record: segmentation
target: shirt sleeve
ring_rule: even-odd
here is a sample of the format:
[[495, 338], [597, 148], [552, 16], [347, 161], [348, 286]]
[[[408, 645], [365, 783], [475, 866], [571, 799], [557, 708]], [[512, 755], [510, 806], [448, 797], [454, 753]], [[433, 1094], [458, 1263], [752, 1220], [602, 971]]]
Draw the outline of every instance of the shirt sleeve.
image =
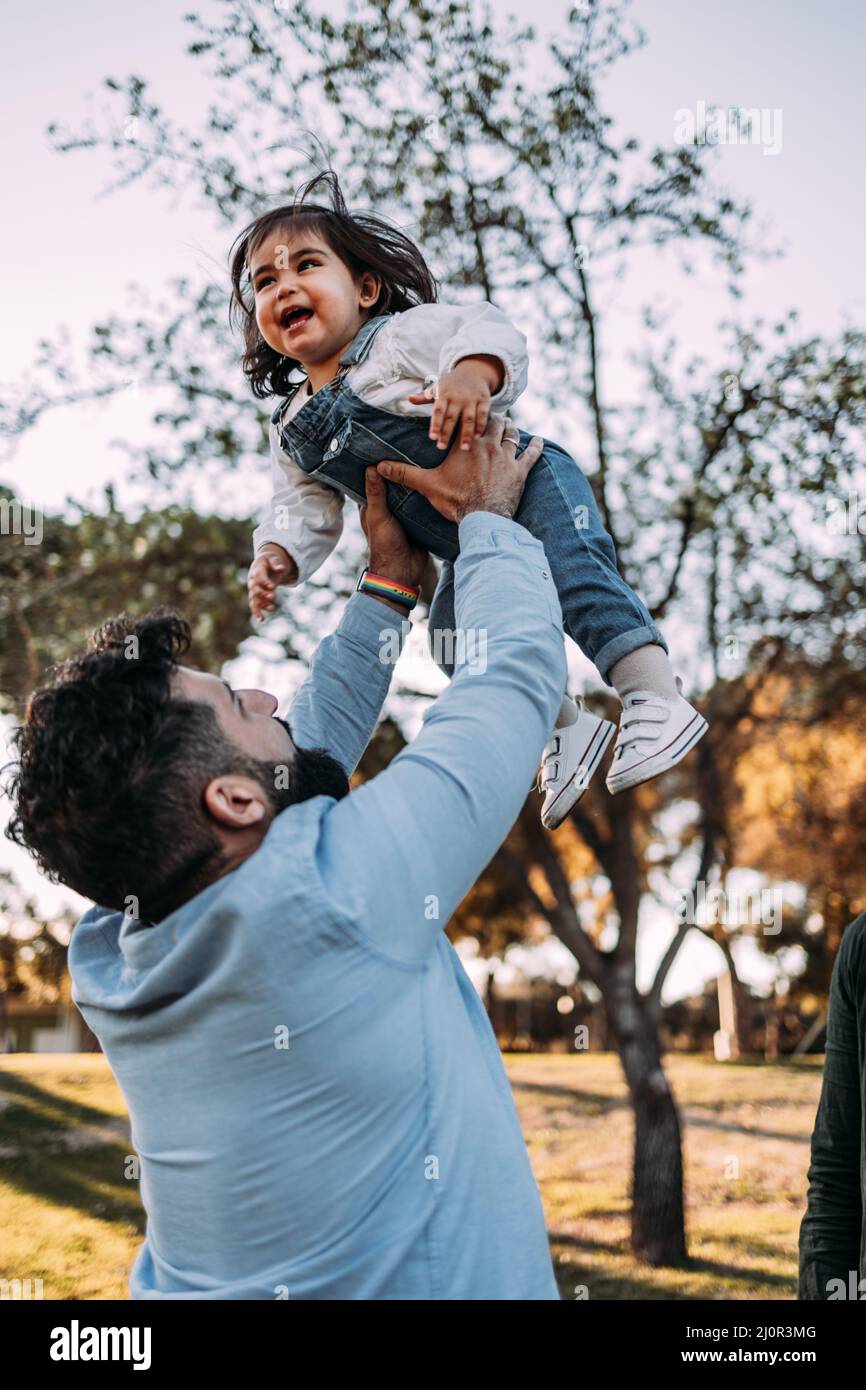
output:
[[343, 496], [335, 489], [328, 487], [306, 474], [279, 445], [275, 423], [270, 428], [272, 495], [260, 522], [253, 534], [253, 549], [256, 554], [265, 543], [272, 542], [281, 545], [294, 560], [299, 570], [294, 584], [299, 584], [310, 578], [333, 551], [341, 536], [343, 527]]
[[823, 1081], [811, 1145], [811, 1161], [808, 1173], [807, 1210], [800, 1228], [798, 1298], [802, 1300], [827, 1300], [835, 1288], [827, 1288], [831, 1280], [842, 1280], [847, 1299], [851, 1272], [858, 1281], [862, 1217], [861, 1178], [861, 1065], [857, 1001], [863, 994], [864, 915], [847, 927], [831, 975]]
[[294, 743], [301, 748], [323, 748], [342, 764], [348, 775], [355, 769], [375, 729], [392, 679], [393, 669], [412, 624], [371, 595], [356, 593], [349, 599], [337, 629], [320, 643], [311, 662], [310, 672], [294, 698], [288, 717]]
[[528, 354], [526, 337], [503, 312], [486, 300], [472, 305], [436, 304], [418, 305], [397, 315], [390, 327], [390, 351], [393, 357], [393, 371], [419, 385], [427, 376], [445, 376], [461, 358], [483, 354], [498, 357], [504, 368], [503, 384], [491, 401], [491, 409], [500, 412], [511, 407], [525, 390], [528, 378]]
[[427, 713], [420, 735], [382, 772], [333, 806], [323, 820], [317, 854], [320, 877], [338, 913], [375, 949], [410, 965], [427, 957], [452, 914], [508, 833], [532, 784], [540, 756], [560, 706], [566, 673], [560, 606], [541, 544], [517, 523], [479, 511], [460, 522], [460, 554], [455, 564], [457, 638], [454, 678]]

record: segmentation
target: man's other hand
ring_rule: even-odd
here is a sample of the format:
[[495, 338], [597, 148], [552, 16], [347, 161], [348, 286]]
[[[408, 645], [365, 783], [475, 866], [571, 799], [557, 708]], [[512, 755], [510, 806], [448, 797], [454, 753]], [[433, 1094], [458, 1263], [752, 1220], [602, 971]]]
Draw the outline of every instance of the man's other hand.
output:
[[511, 518], [519, 505], [528, 473], [543, 451], [543, 441], [536, 435], [520, 455], [516, 455], [517, 441], [502, 439], [506, 429], [516, 435], [516, 428], [504, 416], [493, 414], [490, 418], [482, 436], [473, 439], [467, 451], [455, 444], [439, 466], [426, 469], [396, 461], [384, 460], [377, 465], [378, 472], [384, 477], [422, 495], [446, 518], [458, 523], [472, 511], [488, 511]]

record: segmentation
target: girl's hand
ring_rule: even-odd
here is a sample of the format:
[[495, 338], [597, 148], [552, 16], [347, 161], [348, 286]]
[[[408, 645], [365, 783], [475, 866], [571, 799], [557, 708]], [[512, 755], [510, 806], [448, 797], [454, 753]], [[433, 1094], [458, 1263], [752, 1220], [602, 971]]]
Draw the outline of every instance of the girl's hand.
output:
[[[440, 449], [445, 449], [459, 419], [463, 419], [458, 447], [467, 451], [473, 439], [483, 435], [489, 417], [492, 394], [490, 380], [490, 368], [484, 361], [466, 358], [458, 362], [451, 372], [440, 378], [438, 384], [438, 395], [430, 423], [429, 437], [436, 440]], [[429, 402], [434, 397], [434, 387], [428, 387], [425, 391], [409, 396], [406, 400], [418, 404]]]
[[297, 575], [297, 568], [293, 559], [282, 547], [275, 543], [267, 543], [259, 552], [250, 568], [247, 581], [250, 612], [259, 622], [264, 621], [266, 612], [275, 610], [275, 588], [290, 581]]

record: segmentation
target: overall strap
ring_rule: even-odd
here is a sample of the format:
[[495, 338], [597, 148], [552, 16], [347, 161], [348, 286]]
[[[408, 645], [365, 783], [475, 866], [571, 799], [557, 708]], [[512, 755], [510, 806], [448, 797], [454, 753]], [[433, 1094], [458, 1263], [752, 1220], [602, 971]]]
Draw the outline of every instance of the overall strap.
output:
[[[376, 335], [393, 314], [389, 313], [378, 315], [364, 323], [347, 349], [339, 360], [340, 364], [336, 379], [343, 377], [349, 368], [363, 361], [369, 352]], [[282, 415], [299, 390], [306, 387], [308, 378], [304, 377], [299, 383], [292, 384], [288, 394], [282, 398], [272, 413], [271, 420], [272, 424], [280, 424]]]
[[282, 415], [299, 390], [306, 387], [307, 379], [305, 376], [299, 383], [290, 384], [289, 391], [287, 395], [281, 398], [271, 415], [271, 424], [279, 424]]
[[363, 324], [356, 336], [340, 359], [340, 376], [350, 367], [358, 364], [364, 360], [370, 351], [375, 336], [381, 329], [394, 315], [390, 313], [385, 313], [374, 317]]

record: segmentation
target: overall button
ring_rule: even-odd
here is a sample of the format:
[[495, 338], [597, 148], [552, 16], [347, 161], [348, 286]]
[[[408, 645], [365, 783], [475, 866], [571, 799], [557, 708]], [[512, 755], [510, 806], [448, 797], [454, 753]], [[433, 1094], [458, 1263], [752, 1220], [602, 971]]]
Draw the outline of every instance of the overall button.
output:
[[338, 440], [335, 436], [331, 441], [329, 446], [331, 452], [337, 452], [339, 445]]

